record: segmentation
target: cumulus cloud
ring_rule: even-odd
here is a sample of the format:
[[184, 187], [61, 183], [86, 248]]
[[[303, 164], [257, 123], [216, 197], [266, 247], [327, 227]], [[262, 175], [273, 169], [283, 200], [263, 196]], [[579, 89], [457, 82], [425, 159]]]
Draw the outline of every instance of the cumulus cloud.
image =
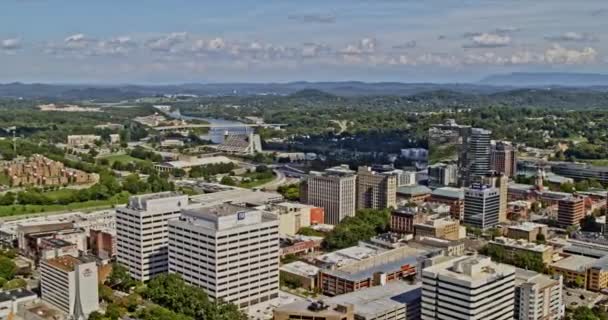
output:
[[179, 46], [181, 46], [188, 38], [188, 34], [185, 32], [175, 32], [163, 36], [148, 40], [145, 44], [147, 48], [153, 51], [172, 53], [174, 53], [180, 50]]
[[331, 52], [331, 48], [328, 46], [324, 44], [314, 43], [304, 43], [301, 48], [301, 50], [300, 55], [305, 58], [315, 58], [329, 54]]
[[560, 35], [555, 36], [551, 36], [545, 37], [546, 39], [550, 41], [563, 42], [597, 42], [599, 39], [595, 36], [592, 34], [588, 33], [568, 32], [567, 32]]
[[580, 50], [574, 49], [570, 49], [563, 47], [558, 44], [554, 44], [553, 46], [545, 51], [545, 61], [550, 64], [583, 64], [595, 62], [597, 57], [597, 51], [591, 47], [587, 47]]
[[21, 40], [17, 38], [11, 38], [9, 39], [5, 39], [1, 41], [0, 42], [0, 49], [8, 51], [12, 51], [17, 50], [21, 48]]
[[471, 43], [465, 45], [462, 47], [469, 48], [492, 48], [503, 47], [507, 46], [511, 44], [511, 37], [507, 35], [503, 34], [493, 33], [471, 33], [467, 34], [471, 41]]
[[344, 55], [355, 55], [370, 54], [375, 52], [377, 48], [377, 40], [374, 38], [363, 38], [356, 43], [348, 45], [341, 50], [340, 49], [340, 53]]
[[316, 13], [318, 14], [307, 14], [289, 15], [287, 19], [295, 21], [302, 23], [335, 23], [336, 19], [335, 15], [331, 14], [322, 14]]

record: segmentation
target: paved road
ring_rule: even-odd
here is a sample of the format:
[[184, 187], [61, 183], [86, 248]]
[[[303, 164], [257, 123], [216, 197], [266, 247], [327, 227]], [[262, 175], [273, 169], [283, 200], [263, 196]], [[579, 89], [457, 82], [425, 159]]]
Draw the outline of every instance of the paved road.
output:
[[300, 179], [295, 179], [286, 177], [284, 173], [281, 171], [276, 169], [272, 169], [276, 177], [274, 180], [267, 183], [258, 187], [267, 190], [277, 190], [279, 186], [284, 185], [292, 184], [297, 182]]

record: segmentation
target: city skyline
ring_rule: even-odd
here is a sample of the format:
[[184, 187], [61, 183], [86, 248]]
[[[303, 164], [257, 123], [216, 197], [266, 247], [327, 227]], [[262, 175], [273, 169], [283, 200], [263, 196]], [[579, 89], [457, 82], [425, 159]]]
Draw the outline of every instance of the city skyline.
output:
[[105, 83], [261, 82], [328, 81], [474, 82], [490, 74], [527, 71], [534, 72], [593, 72], [608, 73], [606, 47], [599, 31], [605, 29], [608, 4], [601, 1], [587, 1], [584, 6], [570, 1], [539, 1], [532, 3], [470, 0], [456, 3], [448, 3], [436, 0], [422, 2], [385, 0], [378, 2], [356, 1], [309, 2], [303, 3], [279, 1], [225, 1], [221, 3], [185, 1], [170, 4], [155, 0], [142, 4], [107, 1], [100, 3], [72, 3], [60, 7], [48, 1], [8, 1], [2, 4], [6, 16], [0, 23], [0, 82]]

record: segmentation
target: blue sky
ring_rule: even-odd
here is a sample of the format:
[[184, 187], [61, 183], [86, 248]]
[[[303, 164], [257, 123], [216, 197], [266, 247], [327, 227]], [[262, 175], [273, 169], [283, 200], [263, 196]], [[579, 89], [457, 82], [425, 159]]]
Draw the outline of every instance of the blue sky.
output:
[[332, 81], [343, 80], [420, 82], [473, 82], [489, 74], [523, 71], [594, 72], [608, 73], [608, 57], [605, 34], [608, 29], [608, 1], [602, 0], [421, 0], [312, 0], [302, 1], [280, 0], [248, 1], [125, 0], [83, 1], [59, 0], [3, 0], [0, 4], [0, 82], [123, 83], [240, 82]]

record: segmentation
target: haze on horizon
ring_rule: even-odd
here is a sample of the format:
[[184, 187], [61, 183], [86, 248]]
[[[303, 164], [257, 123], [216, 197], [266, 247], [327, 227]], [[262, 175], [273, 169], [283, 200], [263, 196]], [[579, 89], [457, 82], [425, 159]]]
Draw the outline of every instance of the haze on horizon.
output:
[[327, 81], [472, 82], [494, 73], [527, 72], [583, 72], [608, 73], [608, 49], [602, 31], [608, 30], [608, 1], [588, 0], [583, 3], [569, 0], [509, 1], [481, 0], [448, 1], [442, 0], [415, 1], [411, 0], [259, 1], [168, 1], [146, 0], [146, 4], [113, 0], [91, 2], [75, 1], [58, 2], [42, 0], [7, 0], [0, 4], [3, 17], [0, 21], [0, 82], [109, 83], [258, 82]]

